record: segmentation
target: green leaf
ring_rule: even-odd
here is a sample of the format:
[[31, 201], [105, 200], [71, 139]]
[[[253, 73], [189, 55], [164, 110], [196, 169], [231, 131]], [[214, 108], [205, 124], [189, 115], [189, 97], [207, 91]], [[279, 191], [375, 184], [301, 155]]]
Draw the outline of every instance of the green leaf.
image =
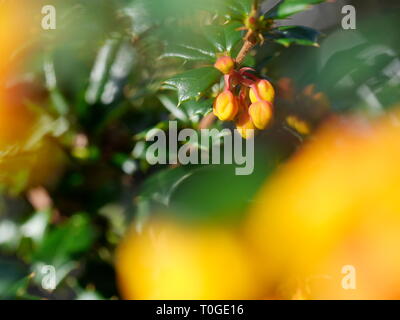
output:
[[168, 43], [161, 58], [169, 57], [180, 58], [191, 61], [206, 61], [212, 63], [214, 63], [217, 57], [217, 53], [230, 53], [242, 39], [242, 34], [238, 29], [242, 24], [238, 22], [234, 22], [227, 25], [217, 25], [204, 27], [200, 33], [193, 31], [186, 31], [175, 35]]
[[326, 1], [327, 0], [284, 0], [279, 3], [265, 14], [266, 18], [271, 19], [285, 19], [297, 13], [310, 9], [312, 6]]
[[229, 24], [221, 26], [210, 26], [205, 28], [204, 32], [206, 37], [212, 44], [218, 52], [231, 52], [234, 47], [241, 41], [242, 37], [241, 32], [236, 29], [241, 28], [241, 23], [237, 22], [233, 22]]
[[[167, 119], [168, 120], [161, 121], [157, 123], [157, 124], [138, 133], [134, 136], [134, 139], [138, 141], [142, 140], [146, 140], [145, 139], [148, 133], [154, 129], [159, 129], [164, 131], [168, 130], [169, 124], [169, 120]], [[138, 147], [136, 152], [136, 146], [134, 150], [133, 152], [132, 150], [134, 158], [142, 159], [144, 149], [141, 145], [140, 147]]]
[[202, 93], [216, 82], [222, 74], [218, 70], [212, 67], [206, 67], [192, 70], [174, 76], [165, 81], [164, 83], [178, 91], [178, 105], [187, 100], [199, 97]]
[[[245, 16], [251, 12], [254, 0], [201, 0], [199, 1], [191, 1], [192, 2], [197, 4], [197, 9], [205, 10], [214, 14], [217, 12], [218, 14], [227, 18], [231, 20], [242, 20]], [[186, 2], [190, 2], [189, 1], [185, 0]]]
[[179, 166], [179, 167], [166, 169], [152, 175], [143, 183], [140, 194], [141, 199], [151, 200], [159, 203], [166, 206], [168, 205], [170, 196], [171, 194], [178, 185], [192, 174], [188, 167]]
[[227, 14], [232, 16], [235, 17], [243, 17], [251, 12], [254, 0], [226, 0]]
[[214, 47], [204, 39], [200, 39], [198, 35], [192, 35], [191, 39], [184, 39], [184, 37], [179, 37], [182, 38], [178, 41], [172, 40], [167, 46], [160, 58], [168, 57], [181, 58], [186, 60], [195, 61], [206, 61], [211, 62], [215, 61], [216, 57], [216, 51]]
[[32, 276], [28, 275], [16, 281], [12, 284], [12, 285], [7, 291], [5, 295], [6, 297], [27, 300], [39, 300], [40, 298], [41, 297], [31, 295], [27, 293]]
[[[212, 110], [212, 105], [213, 103], [211, 99], [201, 99], [200, 101], [190, 100], [183, 103], [178, 107], [176, 97], [172, 97], [165, 95], [158, 95], [158, 97], [161, 102], [165, 107], [175, 118], [180, 120], [184, 123], [196, 124], [208, 113]], [[167, 128], [159, 128], [163, 130]]]
[[141, 188], [140, 194], [137, 198], [137, 208], [135, 222], [135, 227], [139, 230], [144, 226], [153, 213], [155, 208], [164, 207], [168, 207], [171, 194], [179, 184], [191, 175], [191, 171], [186, 166], [181, 166], [179, 167], [166, 169], [158, 172], [146, 179]]
[[185, 122], [187, 121], [187, 117], [185, 113], [179, 108], [178, 107], [176, 101], [175, 101], [166, 95], [159, 95], [158, 97], [160, 101], [164, 106], [175, 118]]
[[164, 207], [168, 207], [169, 205], [171, 195], [178, 186], [184, 181], [190, 177], [193, 171], [189, 166], [180, 166], [178, 167], [165, 169], [154, 174], [145, 180], [141, 188], [139, 196], [137, 199], [137, 213], [135, 221], [135, 226], [140, 230], [146, 223], [153, 213], [155, 208]]
[[320, 32], [314, 29], [302, 26], [283, 26], [272, 30], [272, 37], [275, 42], [283, 45], [287, 47], [293, 44], [303, 45], [308, 46], [318, 46], [318, 40]]
[[190, 121], [194, 123], [198, 123], [202, 118], [212, 110], [212, 100], [208, 99], [207, 100], [197, 101], [190, 100], [182, 104], [181, 108], [183, 109]]
[[95, 236], [95, 232], [93, 229], [87, 216], [82, 214], [78, 214], [71, 217], [66, 223], [47, 233], [41, 244], [33, 255], [33, 261], [43, 263], [54, 265], [56, 268], [68, 262], [78, 254], [88, 249], [94, 241]]
[[244, 216], [246, 211], [245, 209], [253, 198], [266, 178], [273, 170], [278, 157], [271, 153], [270, 158], [256, 156], [253, 175], [241, 176], [235, 174], [236, 164], [226, 165], [222, 164], [218, 165], [208, 165], [194, 170], [192, 174], [176, 186], [170, 196], [169, 205], [171, 209], [171, 214], [175, 215], [177, 218], [192, 222], [203, 222], [210, 223], [214, 222], [235, 223], [241, 220]]
[[16, 260], [0, 256], [0, 299], [9, 298], [13, 298], [17, 293], [20, 289], [25, 289], [27, 286], [27, 278], [29, 271], [22, 263]]

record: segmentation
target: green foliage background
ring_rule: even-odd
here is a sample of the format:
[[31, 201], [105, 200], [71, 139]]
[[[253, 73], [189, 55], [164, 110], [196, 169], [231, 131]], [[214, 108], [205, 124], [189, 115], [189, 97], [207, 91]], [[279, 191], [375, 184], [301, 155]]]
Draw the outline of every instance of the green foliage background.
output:
[[[4, 191], [0, 203], [0, 298], [20, 299], [100, 299], [118, 298], [113, 262], [115, 249], [131, 222], [140, 229], [152, 213], [167, 209], [182, 219], [195, 223], [237, 223], [261, 185], [274, 170], [303, 143], [304, 139], [286, 128], [278, 114], [294, 113], [309, 121], [313, 120], [313, 107], [300, 104], [279, 110], [273, 127], [257, 136], [255, 173], [250, 176], [235, 176], [233, 165], [207, 165], [171, 167], [165, 166], [151, 166], [145, 161], [146, 133], [153, 128], [167, 129], [168, 121], [177, 118], [180, 128], [198, 128], [202, 118], [212, 111], [212, 100], [220, 88], [221, 74], [212, 66], [219, 54], [227, 53], [235, 57], [242, 46], [245, 32], [238, 30], [251, 12], [253, 0], [134, 0], [58, 1], [45, 2], [56, 6], [58, 14], [58, 30], [43, 33], [36, 43], [25, 44], [38, 48], [26, 64], [26, 73], [33, 76], [19, 84], [45, 93], [39, 104], [56, 119], [62, 133], [56, 137], [68, 156], [67, 169], [56, 188], [48, 190], [53, 202], [52, 208], [35, 212], [24, 192], [11, 195]], [[399, 81], [395, 81], [390, 64], [398, 61], [399, 45], [395, 32], [388, 34], [387, 30], [398, 30], [397, 12], [379, 14], [360, 4], [358, 34], [362, 41], [354, 46], [351, 31], [340, 30], [340, 22], [329, 30], [316, 30], [308, 27], [288, 25], [280, 22], [324, 1], [312, 0], [285, 0], [263, 13], [266, 21], [273, 20], [278, 23], [263, 31], [266, 43], [256, 47], [243, 63], [275, 83], [282, 77], [291, 77], [299, 90], [312, 83], [329, 97], [332, 114], [360, 110], [372, 114], [381, 113], [400, 100]], [[53, 265], [57, 271], [57, 289], [51, 293], [41, 288], [41, 267], [45, 264]], [[356, 92], [363, 84], [375, 93], [382, 105], [381, 111], [372, 107]], [[77, 134], [86, 135], [89, 144], [78, 149], [73, 142]], [[58, 79], [52, 86], [48, 79], [54, 76]], [[219, 129], [227, 125], [217, 122], [213, 126]], [[62, 218], [54, 220], [54, 209]]]

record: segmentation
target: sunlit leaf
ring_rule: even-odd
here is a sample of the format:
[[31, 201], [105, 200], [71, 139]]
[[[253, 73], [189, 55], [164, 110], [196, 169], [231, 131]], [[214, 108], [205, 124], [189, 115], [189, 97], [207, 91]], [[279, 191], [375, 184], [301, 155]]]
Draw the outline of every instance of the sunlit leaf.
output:
[[241, 24], [237, 22], [233, 22], [227, 25], [216, 25], [204, 27], [200, 33], [192, 32], [182, 32], [171, 39], [168, 43], [161, 57], [173, 57], [193, 61], [207, 61], [211, 63], [214, 63], [217, 57], [218, 53], [230, 53], [242, 39], [241, 31], [237, 30], [240, 28]]
[[165, 51], [161, 56], [161, 58], [166, 57], [170, 57], [181, 58], [187, 60], [203, 61], [207, 61], [211, 62], [214, 61], [216, 56], [214, 51], [211, 51], [204, 48], [194, 46], [191, 44], [180, 43], [182, 44], [173, 44], [168, 46]]
[[181, 103], [190, 99], [199, 97], [202, 92], [203, 92], [215, 83], [221, 75], [219, 71], [212, 67], [206, 67], [192, 70], [177, 75], [165, 81], [166, 84], [174, 88], [178, 91], [178, 103], [180, 106]]
[[279, 3], [264, 15], [268, 18], [275, 19], [284, 19], [289, 17], [295, 14], [306, 10], [311, 8], [312, 6], [326, 1], [327, 0], [284, 0]]

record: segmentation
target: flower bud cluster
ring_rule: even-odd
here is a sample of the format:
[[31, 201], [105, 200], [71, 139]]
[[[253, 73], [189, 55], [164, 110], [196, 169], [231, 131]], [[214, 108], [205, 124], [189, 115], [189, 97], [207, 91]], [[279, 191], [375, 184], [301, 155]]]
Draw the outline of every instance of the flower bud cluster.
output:
[[235, 62], [231, 57], [223, 56], [217, 60], [214, 66], [224, 74], [225, 80], [225, 88], [216, 98], [213, 107], [214, 114], [222, 121], [235, 121], [238, 132], [246, 139], [252, 136], [248, 133], [256, 129], [262, 130], [266, 128], [271, 121], [273, 114], [273, 104], [275, 95], [275, 91], [271, 83], [267, 80], [258, 78], [252, 72], [252, 68], [241, 68], [239, 71], [235, 70]]

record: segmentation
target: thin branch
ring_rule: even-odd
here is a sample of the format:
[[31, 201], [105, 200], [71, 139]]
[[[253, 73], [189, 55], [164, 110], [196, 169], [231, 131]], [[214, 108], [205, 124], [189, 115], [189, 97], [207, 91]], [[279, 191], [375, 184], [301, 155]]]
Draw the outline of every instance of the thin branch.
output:
[[[243, 63], [244, 60], [248, 54], [253, 48], [256, 44], [257, 43], [256, 41], [252, 39], [246, 39], [240, 51], [237, 56], [236, 60], [237, 64], [239, 64]], [[250, 35], [250, 38], [254, 37], [251, 35]], [[247, 38], [247, 36], [245, 37]]]

